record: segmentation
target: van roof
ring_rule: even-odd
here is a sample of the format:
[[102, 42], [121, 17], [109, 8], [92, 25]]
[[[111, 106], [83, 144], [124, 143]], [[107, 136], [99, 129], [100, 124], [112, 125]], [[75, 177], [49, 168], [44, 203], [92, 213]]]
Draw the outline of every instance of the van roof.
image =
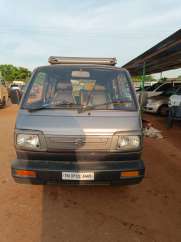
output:
[[56, 68], [63, 67], [72, 67], [93, 68], [103, 69], [118, 70], [129, 72], [124, 68], [116, 66], [103, 65], [93, 64], [54, 64], [52, 65], [48, 65], [40, 66], [36, 68], [35, 69], [35, 70], [43, 68], [47, 68], [49, 69], [53, 68], [51, 69], [58, 67]]

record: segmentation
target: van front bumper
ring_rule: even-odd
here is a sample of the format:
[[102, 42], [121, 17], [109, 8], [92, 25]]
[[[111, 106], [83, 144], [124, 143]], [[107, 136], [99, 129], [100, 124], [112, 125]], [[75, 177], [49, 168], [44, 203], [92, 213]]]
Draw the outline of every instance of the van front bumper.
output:
[[[20, 183], [43, 184], [67, 184], [78, 185], [111, 184], [117, 184], [128, 185], [135, 184], [139, 183], [143, 179], [145, 170], [143, 160], [125, 161], [78, 161], [74, 162], [64, 161], [45, 161], [39, 160], [41, 161], [33, 160], [32, 161], [26, 160], [16, 160], [12, 162], [12, 175], [16, 182]], [[62, 172], [94, 172], [94, 180], [91, 181], [87, 180], [79, 181], [81, 180], [62, 180]], [[36, 177], [23, 176], [19, 175], [17, 171], [21, 171], [19, 170], [32, 171], [36, 173]], [[135, 176], [131, 176], [126, 177], [121, 176], [122, 171], [138, 171], [139, 175]]]

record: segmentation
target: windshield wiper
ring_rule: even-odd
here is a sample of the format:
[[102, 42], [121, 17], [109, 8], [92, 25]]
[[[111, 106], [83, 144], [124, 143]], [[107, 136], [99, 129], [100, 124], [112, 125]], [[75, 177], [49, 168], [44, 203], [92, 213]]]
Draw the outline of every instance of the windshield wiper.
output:
[[28, 108], [26, 109], [30, 112], [39, 111], [40, 110], [47, 109], [51, 106], [48, 104], [43, 104], [45, 105], [37, 106], [36, 108], [36, 106]]
[[36, 106], [28, 108], [26, 109], [30, 112], [33, 112], [45, 109], [54, 109], [64, 107], [71, 107], [75, 105], [76, 106], [78, 105], [74, 103], [58, 103], [52, 106], [52, 103], [51, 105], [49, 104], [45, 104], [41, 106], [37, 106], [36, 108]]
[[78, 109], [78, 113], [80, 113], [91, 110], [95, 109], [97, 107], [106, 105], [113, 104], [113, 102], [106, 102], [108, 103], [104, 103], [91, 106], [84, 106], [86, 107], [82, 106]]
[[78, 109], [78, 113], [80, 113], [91, 110], [95, 109], [97, 107], [107, 105], [114, 104], [112, 105], [117, 104], [121, 104], [127, 102], [127, 103], [131, 103], [132, 102], [128, 100], [124, 101], [126, 100], [119, 101], [121, 100], [117, 101], [113, 101], [104, 103], [91, 106], [87, 105], [86, 106], [82, 106]]
[[63, 106], [71, 106], [69, 107], [73, 106], [77, 106], [77, 104], [73, 103], [67, 103], [69, 102], [65, 103], [64, 102], [62, 103], [56, 103], [53, 105], [57, 107], [58, 105], [58, 107]]

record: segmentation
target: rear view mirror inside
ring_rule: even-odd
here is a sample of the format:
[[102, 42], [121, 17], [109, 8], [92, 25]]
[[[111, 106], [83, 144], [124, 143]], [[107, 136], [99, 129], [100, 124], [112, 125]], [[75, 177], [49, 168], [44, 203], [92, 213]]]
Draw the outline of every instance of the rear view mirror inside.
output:
[[89, 78], [90, 77], [90, 73], [86, 71], [80, 71], [82, 70], [78, 71], [72, 71], [71, 76], [75, 78]]

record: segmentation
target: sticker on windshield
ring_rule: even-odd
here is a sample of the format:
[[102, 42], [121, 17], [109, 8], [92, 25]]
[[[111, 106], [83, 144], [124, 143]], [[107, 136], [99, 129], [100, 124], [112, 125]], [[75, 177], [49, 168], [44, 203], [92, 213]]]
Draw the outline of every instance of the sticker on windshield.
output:
[[76, 96], [78, 96], [81, 90], [82, 91], [87, 91], [91, 92], [94, 88], [96, 81], [97, 80], [85, 80], [87, 79], [83, 80], [85, 79], [78, 80], [74, 80], [72, 79], [71, 81], [73, 90], [73, 94]]

